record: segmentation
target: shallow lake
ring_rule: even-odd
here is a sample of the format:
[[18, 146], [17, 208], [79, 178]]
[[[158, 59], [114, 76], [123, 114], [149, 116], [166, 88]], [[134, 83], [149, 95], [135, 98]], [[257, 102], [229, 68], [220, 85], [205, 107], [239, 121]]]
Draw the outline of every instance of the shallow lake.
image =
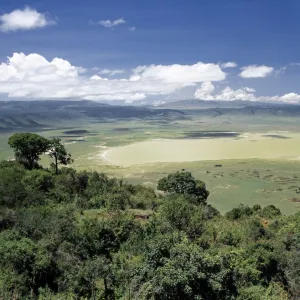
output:
[[109, 149], [101, 157], [113, 165], [128, 166], [138, 164], [142, 164], [160, 162], [173, 162], [196, 161], [213, 160], [236, 159], [296, 159], [300, 158], [300, 134], [288, 132], [266, 132], [258, 134], [241, 134], [240, 136], [231, 138], [215, 138], [193, 139], [169, 139], [151, 140]]

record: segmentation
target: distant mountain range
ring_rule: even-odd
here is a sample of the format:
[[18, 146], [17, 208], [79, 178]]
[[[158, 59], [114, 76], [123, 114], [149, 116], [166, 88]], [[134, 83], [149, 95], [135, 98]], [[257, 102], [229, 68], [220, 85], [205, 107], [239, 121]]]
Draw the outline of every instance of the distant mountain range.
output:
[[185, 100], [166, 103], [157, 107], [151, 106], [113, 105], [91, 101], [48, 100], [44, 101], [0, 101], [0, 131], [19, 130], [33, 130], [57, 127], [58, 126], [64, 127], [66, 122], [78, 122], [80, 121], [93, 123], [98, 122], [111, 122], [115, 120], [136, 119], [152, 121], [153, 120], [163, 122], [193, 118], [195, 115], [199, 116], [216, 117], [224, 115], [267, 116], [279, 116], [296, 117], [300, 116], [300, 105], [293, 105], [278, 103], [267, 103], [244, 101], [215, 101]]
[[187, 118], [185, 113], [180, 110], [163, 108], [127, 106], [118, 106], [100, 103], [92, 101], [86, 101], [49, 100], [45, 101], [0, 101], [0, 131], [15, 130], [23, 130], [51, 127], [60, 123], [70, 121], [78, 121], [82, 120], [90, 122], [102, 122], [115, 120], [130, 119], [156, 120], [167, 121], [183, 119]]
[[270, 108], [276, 107], [274, 108], [283, 107], [292, 107], [299, 106], [300, 108], [300, 105], [299, 105], [280, 103], [257, 102], [240, 100], [230, 101], [213, 101], [189, 99], [187, 100], [182, 100], [171, 102], [165, 103], [158, 106], [158, 107], [163, 108], [171, 108], [169, 107], [176, 108], [182, 108], [187, 109], [191, 108], [194, 109], [195, 107], [198, 108], [206, 109], [211, 108], [242, 108], [251, 106], [252, 107]]
[[171, 102], [163, 104], [158, 107], [161, 109], [174, 109], [183, 111], [185, 114], [190, 115], [208, 116], [215, 117], [223, 115], [234, 115], [257, 116], [279, 116], [296, 117], [300, 116], [300, 105], [293, 104], [279, 103], [266, 103], [262, 102], [242, 101], [213, 101], [191, 100], [183, 100], [181, 101]]

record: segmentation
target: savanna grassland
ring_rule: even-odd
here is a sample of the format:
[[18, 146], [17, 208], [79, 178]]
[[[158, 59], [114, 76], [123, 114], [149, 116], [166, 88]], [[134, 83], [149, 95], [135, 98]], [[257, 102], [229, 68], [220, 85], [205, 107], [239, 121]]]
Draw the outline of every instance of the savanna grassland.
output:
[[[242, 108], [193, 108], [180, 105], [162, 108], [158, 113], [143, 111], [127, 111], [124, 116], [116, 108], [103, 115], [103, 105], [95, 109], [90, 103], [80, 106], [63, 104], [54, 108], [36, 107], [37, 112], [31, 111], [29, 115], [17, 114], [18, 108], [10, 109], [2, 119], [2, 127], [0, 138], [1, 158], [12, 158], [12, 153], [6, 143], [10, 133], [19, 130], [36, 132], [45, 137], [60, 137], [75, 160], [72, 166], [79, 170], [102, 171], [110, 175], [122, 178], [131, 183], [141, 183], [155, 188], [157, 180], [168, 173], [183, 169], [191, 171], [196, 177], [205, 181], [211, 192], [208, 201], [223, 213], [241, 203], [252, 205], [258, 203], [262, 205], [275, 204], [286, 214], [291, 214], [300, 208], [299, 180], [300, 174], [300, 162], [296, 159], [297, 147], [300, 147], [300, 123], [296, 115], [291, 115], [295, 110], [286, 109]], [[147, 163], [142, 163], [150, 154], [159, 151], [155, 147], [160, 140], [176, 140], [176, 157], [183, 158], [176, 161], [162, 161]], [[244, 145], [249, 155], [235, 160], [232, 150], [238, 151], [233, 147], [228, 150], [230, 154], [227, 158], [223, 147], [240, 141], [249, 134], [253, 137], [250, 146]], [[184, 145], [193, 140], [197, 148], [206, 145], [207, 158], [191, 161], [189, 153], [184, 153], [191, 148]], [[146, 141], [145, 147], [134, 151], [130, 148], [114, 162], [109, 150], [117, 151], [124, 146], [140, 145]], [[274, 157], [274, 153], [279, 149], [288, 157]], [[170, 157], [169, 152], [175, 151], [171, 147], [164, 150], [165, 157]], [[42, 157], [42, 162], [48, 165], [49, 157]], [[218, 158], [214, 160], [213, 152], [218, 152]], [[258, 147], [264, 155], [259, 157]], [[170, 109], [169, 114], [165, 113], [163, 109]], [[95, 116], [96, 109], [100, 112]], [[25, 121], [28, 127], [24, 126]]]

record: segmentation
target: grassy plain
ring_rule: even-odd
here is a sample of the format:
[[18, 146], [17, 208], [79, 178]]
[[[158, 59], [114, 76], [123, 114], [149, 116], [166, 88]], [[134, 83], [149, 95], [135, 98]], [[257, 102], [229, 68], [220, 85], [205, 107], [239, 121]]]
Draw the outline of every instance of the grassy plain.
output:
[[[300, 162], [287, 160], [267, 159], [267, 154], [278, 148], [274, 143], [280, 143], [282, 150], [288, 153], [292, 148], [294, 156], [300, 149], [300, 139], [280, 138], [280, 136], [290, 137], [285, 131], [294, 132], [296, 137], [300, 131], [300, 123], [297, 118], [276, 116], [200, 116], [192, 111], [190, 120], [180, 120], [168, 122], [151, 120], [114, 120], [96, 123], [89, 120], [77, 122], [73, 120], [67, 121], [48, 128], [40, 128], [36, 131], [40, 134], [47, 137], [57, 136], [62, 138], [75, 160], [74, 167], [80, 170], [86, 169], [106, 172], [112, 176], [123, 177], [129, 182], [155, 186], [158, 179], [171, 172], [183, 169], [189, 170], [198, 178], [206, 182], [210, 193], [209, 202], [218, 208], [221, 212], [225, 212], [238, 204], [243, 203], [250, 205], [257, 203], [263, 205], [272, 204], [276, 205], [286, 214], [290, 214], [300, 210]], [[224, 159], [220, 156], [215, 160], [180, 162], [167, 162], [133, 165], [125, 167], [110, 164], [101, 159], [101, 154], [109, 149], [144, 141], [150, 141], [154, 139], [175, 139], [180, 140], [184, 143], [192, 138], [197, 142], [210, 141], [212, 147], [222, 153], [222, 145], [218, 144], [221, 140], [225, 143], [238, 142], [240, 138], [236, 135], [226, 136], [225, 132], [237, 132], [241, 134], [249, 133], [253, 134], [264, 133], [278, 136], [266, 138], [271, 142], [261, 146], [266, 155], [263, 160], [244, 157], [237, 159]], [[7, 139], [13, 132], [1, 132], [0, 137], [0, 158], [7, 158], [13, 156], [7, 144]], [[42, 161], [46, 166], [49, 162], [49, 158], [44, 157]], [[253, 142], [251, 147], [255, 150], [258, 142]], [[138, 154], [132, 152], [127, 152], [133, 157]], [[218, 168], [214, 165], [223, 165]], [[293, 140], [296, 144], [291, 144]], [[247, 151], [251, 151], [250, 147]]]
[[[196, 177], [204, 181], [207, 185], [210, 192], [209, 202], [216, 207], [223, 213], [234, 207], [242, 203], [250, 205], [259, 204], [263, 206], [273, 204], [280, 208], [284, 214], [293, 214], [300, 209], [300, 164], [289, 161], [251, 160], [224, 160], [221, 161], [185, 162], [179, 163], [161, 163], [123, 167], [102, 166], [101, 170], [108, 173], [113, 176], [123, 177], [126, 181], [134, 183], [143, 183], [147, 185], [155, 187], [158, 179], [172, 172], [184, 169], [190, 171]], [[216, 165], [222, 165], [222, 167], [216, 167]]]

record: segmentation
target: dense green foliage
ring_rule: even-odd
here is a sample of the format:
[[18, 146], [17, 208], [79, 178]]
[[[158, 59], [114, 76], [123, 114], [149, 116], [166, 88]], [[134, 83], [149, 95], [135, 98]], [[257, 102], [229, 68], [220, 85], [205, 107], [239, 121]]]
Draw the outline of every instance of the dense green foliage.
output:
[[290, 217], [282, 216], [279, 210], [271, 205], [263, 208], [258, 205], [251, 207], [242, 205], [230, 211], [224, 217], [207, 203], [208, 192], [204, 183], [196, 179], [189, 173], [184, 171], [169, 175], [159, 181], [158, 189], [167, 192], [163, 194], [141, 185], [132, 185], [96, 172], [78, 172], [71, 168], [64, 167], [58, 171], [37, 166], [29, 170], [17, 162], [1, 161], [0, 166], [0, 299], [159, 299], [238, 299], [298, 299], [300, 295], [300, 213]]
[[45, 138], [39, 135], [32, 133], [16, 133], [9, 138], [8, 143], [14, 150], [16, 160], [17, 160], [31, 170], [40, 158], [40, 155], [46, 152], [49, 147], [49, 141]]
[[59, 138], [47, 139], [37, 134], [33, 133], [16, 133], [9, 138], [8, 143], [14, 151], [16, 161], [17, 161], [24, 166], [30, 170], [38, 166], [38, 162], [41, 155], [47, 153], [54, 161], [51, 166], [55, 168], [56, 174], [58, 174], [58, 165], [60, 164], [67, 165], [73, 163], [70, 152], [69, 154], [64, 146]]
[[178, 194], [182, 194], [189, 195], [194, 197], [196, 202], [201, 203], [205, 203], [209, 195], [204, 182], [195, 179], [190, 172], [181, 171], [183, 172], [177, 172], [173, 174], [169, 174], [168, 176], [163, 178], [159, 180], [158, 185], [158, 189], [166, 192]]

